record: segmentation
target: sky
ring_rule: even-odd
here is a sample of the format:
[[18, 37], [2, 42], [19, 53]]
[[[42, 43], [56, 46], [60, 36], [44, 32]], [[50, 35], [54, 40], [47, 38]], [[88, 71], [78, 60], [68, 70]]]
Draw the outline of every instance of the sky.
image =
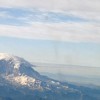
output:
[[74, 65], [87, 66], [100, 67], [100, 60], [99, 62], [100, 56], [100, 8], [99, 3], [100, 5], [100, 0], [0, 0], [0, 52], [3, 52], [13, 54], [24, 58], [32, 62], [50, 63], [61, 64]]

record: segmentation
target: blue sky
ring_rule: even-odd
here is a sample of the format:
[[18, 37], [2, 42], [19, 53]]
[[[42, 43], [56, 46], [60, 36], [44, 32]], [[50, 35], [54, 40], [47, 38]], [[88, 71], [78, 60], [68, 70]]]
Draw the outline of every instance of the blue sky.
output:
[[11, 2], [5, 0], [1, 0], [0, 3], [0, 52], [5, 52], [16, 55], [21, 56], [29, 60], [29, 61], [36, 62], [56, 63], [65, 64], [76, 65], [89, 66], [100, 67], [100, 61], [99, 63], [100, 55], [100, 12], [100, 5], [99, 7], [100, 2], [99, 0], [93, 1], [95, 0], [75, 0], [43, 0], [40, 3], [40, 0], [14, 0]]
[[74, 65], [78, 65], [92, 67], [99, 67], [100, 63], [99, 61], [100, 57], [100, 53], [99, 55], [100, 49], [100, 44], [98, 43], [81, 43], [65, 42], [55, 41], [47, 40], [29, 39], [23, 39], [7, 37], [0, 37], [0, 52], [8, 53], [12, 54], [17, 55], [26, 59], [29, 61], [34, 62], [48, 63], [61, 64]]

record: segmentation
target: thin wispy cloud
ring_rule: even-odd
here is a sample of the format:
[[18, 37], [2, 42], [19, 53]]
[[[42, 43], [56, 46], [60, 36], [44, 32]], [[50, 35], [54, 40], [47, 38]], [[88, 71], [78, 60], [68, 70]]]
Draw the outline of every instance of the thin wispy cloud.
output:
[[100, 13], [100, 8], [99, 3], [100, 5], [100, 0], [80, 0], [82, 1], [78, 0], [27, 0], [29, 1], [25, 0], [11, 0], [13, 1], [7, 0], [0, 0], [0, 7], [18, 8], [27, 8], [34, 9], [32, 8], [39, 9], [49, 11], [62, 12], [66, 13], [70, 13], [71, 14], [79, 17], [79, 16], [84, 18], [93, 19], [99, 19], [100, 22], [100, 15], [99, 11]]
[[38, 39], [55, 40], [62, 41], [79, 42], [100, 42], [100, 36], [99, 31], [100, 33], [100, 28], [98, 26], [87, 23], [88, 24], [80, 23], [82, 24], [76, 23], [59, 23], [61, 24], [56, 23], [52, 24], [36, 23], [31, 23], [31, 26], [18, 26], [4, 25], [0, 25], [0, 35], [5, 36], [9, 36], [21, 38], [25, 38]]
[[7, 18], [9, 19], [10, 18], [24, 21], [25, 24], [25, 21], [29, 21], [33, 22], [31, 21], [38, 22], [48, 22], [55, 23], [53, 22], [57, 23], [58, 21], [58, 23], [61, 22], [69, 22], [70, 21], [75, 22], [79, 22], [88, 21], [83, 18], [78, 17], [74, 16], [73, 16], [70, 14], [66, 14], [59, 12], [43, 11], [36, 9], [38, 10], [34, 9], [30, 10], [29, 8], [29, 10], [23, 9], [5, 8], [7, 9], [0, 9], [1, 14], [0, 15], [1, 15], [0, 18], [8, 19]]
[[100, 5], [99, 7], [100, 1], [98, 0], [73, 0], [11, 0], [13, 1], [7, 0], [0, 0], [0, 36], [9, 36], [21, 38], [25, 38], [40, 39], [63, 41], [80, 42], [100, 42]]

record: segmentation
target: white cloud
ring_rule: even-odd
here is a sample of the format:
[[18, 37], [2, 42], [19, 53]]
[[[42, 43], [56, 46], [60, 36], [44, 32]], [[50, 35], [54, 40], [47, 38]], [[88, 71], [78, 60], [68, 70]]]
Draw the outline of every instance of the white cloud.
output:
[[100, 13], [98, 12], [94, 12], [90, 11], [92, 12], [86, 11], [70, 11], [66, 13], [65, 11], [64, 13], [75, 17], [75, 16], [79, 18], [82, 18], [88, 21], [91, 21], [94, 22], [92, 21], [100, 23]]
[[[4, 25], [0, 25], [0, 36], [10, 36], [22, 38], [44, 39], [57, 40], [65, 41], [80, 42], [88, 42], [86, 41], [93, 42], [100, 42], [100, 0], [0, 0], [0, 7], [9, 7], [13, 9], [14, 8], [25, 8], [33, 10], [31, 9], [35, 8], [41, 10], [47, 11], [60, 12], [65, 14], [82, 18], [85, 18], [86, 20], [90, 20], [90, 22], [81, 23], [76, 22], [68, 23], [48, 23], [34, 23], [30, 21], [31, 26], [16, 26]], [[8, 15], [5, 13], [0, 13], [0, 16], [4, 17], [4, 16]], [[23, 18], [22, 16], [21, 20], [26, 20], [26, 22], [28, 18]]]
[[34, 8], [39, 9], [43, 10], [42, 9], [50, 11], [55, 11], [62, 12], [68, 14], [70, 14], [80, 17], [92, 20], [100, 21], [100, 0], [0, 0], [0, 7], [13, 7], [11, 8], [15, 7], [16, 9], [16, 7], [20, 8], [18, 7], [24, 8], [22, 7], [31, 9]]
[[88, 11], [86, 10], [91, 11], [100, 11], [100, 5], [99, 7], [100, 1], [100, 0], [80, 0], [82, 1], [78, 0], [0, 0], [0, 6], [5, 7], [22, 7], [37, 8], [41, 8], [50, 10], [54, 9], [52, 10], [75, 10]]
[[32, 25], [30, 26], [16, 26], [4, 25], [0, 25], [0, 36], [9, 36], [21, 38], [25, 38], [38, 39], [55, 40], [62, 41], [79, 42], [100, 42], [100, 27], [99, 29], [100, 25], [98, 23], [98, 25], [96, 24], [95, 26], [95, 23], [90, 23], [92, 24], [88, 23], [87, 24], [85, 23], [56, 23], [52, 24], [36, 23], [32, 23]]

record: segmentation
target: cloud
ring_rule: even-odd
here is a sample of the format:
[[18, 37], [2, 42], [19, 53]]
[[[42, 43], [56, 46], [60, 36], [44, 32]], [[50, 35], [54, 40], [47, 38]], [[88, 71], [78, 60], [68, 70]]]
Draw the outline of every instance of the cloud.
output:
[[13, 16], [11, 16], [5, 11], [0, 11], [0, 18], [13, 18]]
[[[10, 16], [15, 17], [9, 22], [21, 23], [21, 25], [19, 26], [13, 26], [14, 23], [10, 24], [12, 25], [7, 25], [7, 23], [4, 25], [1, 24], [0, 27], [0, 36], [9, 36], [21, 38], [43, 39], [54, 40], [62, 41], [81, 42], [100, 42], [100, 5], [100, 0], [11, 0], [0, 0], [0, 7], [3, 8], [10, 9], [14, 9], [14, 11], [18, 13], [17, 17], [12, 15], [17, 14], [11, 11], [12, 13]], [[23, 11], [19, 13], [19, 12], [22, 9], [29, 10], [30, 13], [27, 12], [25, 16], [18, 16], [19, 15], [23, 14]], [[2, 12], [1, 14], [0, 12], [0, 17], [4, 17], [7, 16], [9, 17], [9, 14]], [[70, 20], [72, 21], [66, 21], [65, 18], [68, 20], [72, 19]], [[18, 12], [16, 9], [15, 11], [16, 8], [20, 10]], [[51, 13], [52, 11], [53, 15], [49, 13]], [[80, 19], [82, 20], [78, 22], [79, 19], [80, 20]], [[45, 23], [43, 22], [48, 21]], [[28, 24], [25, 26], [23, 25]], [[49, 22], [52, 21], [52, 23]], [[17, 19], [16, 21], [14, 20]], [[56, 22], [57, 20], [57, 24]]]
[[92, 23], [90, 24], [91, 23], [84, 24], [86, 23], [76, 23], [72, 22], [74, 23], [58, 23], [60, 24], [56, 23], [52, 24], [48, 23], [50, 24], [44, 23], [46, 24], [42, 23], [31, 23], [31, 25], [29, 26], [18, 26], [4, 25], [0, 25], [0, 36], [10, 36], [20, 38], [38, 39], [53, 40], [61, 41], [78, 42], [100, 42], [100, 28], [99, 28], [100, 26], [96, 24], [96, 25]]
[[9, 19], [7, 20], [11, 19], [9, 20], [14, 19], [12, 20], [16, 19], [15, 20], [23, 21], [23, 23], [26, 23], [28, 21], [33, 21], [37, 22], [35, 21], [40, 22], [54, 22], [52, 23], [61, 22], [65, 22], [72, 21], [79, 22], [83, 21], [81, 22], [86, 21], [88, 21], [79, 17], [73, 16], [70, 14], [66, 14], [58, 12], [53, 12], [43, 11], [36, 9], [31, 10], [21, 9], [15, 8], [17, 9], [11, 8], [4, 8], [6, 9], [3, 8], [1, 9], [0, 10], [0, 18], [5, 19]]
[[0, 0], [0, 6], [3, 7], [22, 7], [37, 8], [41, 8], [50, 10], [54, 9], [52, 10], [77, 10], [88, 11], [86, 10], [91, 11], [100, 11], [100, 5], [99, 7], [100, 1], [100, 0], [94, 0], [96, 1], [92, 0], [80, 0], [82, 1], [78, 0], [11, 0], [13, 1], [9, 0]]
[[100, 0], [0, 0], [0, 7], [18, 8], [25, 8], [30, 9], [32, 10], [33, 8], [42, 10], [43, 12], [43, 10], [46, 11], [51, 11], [60, 12], [68, 14], [71, 14], [73, 16], [77, 16], [83, 18], [85, 18], [91, 20], [98, 21], [98, 19], [100, 23]]

